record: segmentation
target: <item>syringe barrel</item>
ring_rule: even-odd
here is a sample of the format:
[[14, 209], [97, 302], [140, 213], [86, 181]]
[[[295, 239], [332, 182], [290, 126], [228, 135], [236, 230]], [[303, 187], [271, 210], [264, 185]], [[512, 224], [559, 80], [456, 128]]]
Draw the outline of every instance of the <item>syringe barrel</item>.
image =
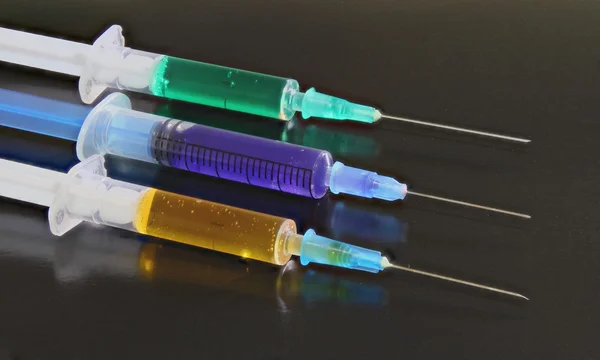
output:
[[207, 175], [231, 180], [271, 189], [318, 199], [327, 193], [328, 174], [332, 163], [331, 155], [325, 151], [256, 137], [174, 120], [167, 120], [154, 133], [152, 148], [153, 157], [162, 164]]
[[297, 81], [292, 79], [237, 69], [229, 67], [205, 63], [168, 56], [161, 58], [152, 79], [151, 91], [154, 95], [242, 112], [290, 121], [295, 112], [289, 105], [293, 94], [299, 90], [299, 85]]
[[296, 225], [292, 220], [233, 207], [155, 189], [151, 189], [141, 198], [135, 218], [134, 226], [137, 232], [190, 245], [218, 251], [242, 257], [280, 265], [287, 263], [292, 255], [287, 252], [287, 238], [296, 233]]
[[83, 221], [120, 228], [177, 242], [279, 265], [285, 264], [291, 256], [286, 247], [289, 236], [296, 233], [296, 225], [292, 220], [233, 207], [107, 178], [103, 158], [97, 155], [73, 167], [63, 181], [61, 188], [50, 208], [49, 217], [51, 230], [56, 235], [61, 235]]
[[158, 54], [136, 50], [124, 46], [124, 40], [119, 26], [113, 26], [108, 30], [95, 42], [80, 80], [80, 94], [84, 102], [92, 103], [105, 88], [111, 88], [152, 94], [158, 96], [226, 109], [285, 120], [290, 120], [295, 112], [290, 105], [292, 95], [299, 91], [298, 82], [292, 79], [264, 74]]
[[112, 94], [92, 111], [86, 120], [80, 132], [77, 147], [78, 156], [82, 160], [94, 154], [112, 154], [160, 164], [211, 176], [318, 199], [324, 196], [328, 190], [329, 175], [333, 160], [329, 152], [204, 126], [131, 110], [127, 96], [120, 94]]

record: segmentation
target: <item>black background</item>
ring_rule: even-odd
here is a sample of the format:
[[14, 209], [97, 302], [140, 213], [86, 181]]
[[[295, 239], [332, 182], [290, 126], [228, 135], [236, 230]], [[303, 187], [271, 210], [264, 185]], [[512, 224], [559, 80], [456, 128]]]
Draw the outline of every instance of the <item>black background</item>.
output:
[[[3, 26], [90, 42], [112, 23], [122, 24], [129, 47], [294, 78], [304, 86], [383, 108], [386, 113], [533, 138], [529, 146], [384, 121], [372, 126], [297, 121], [300, 130], [312, 125], [346, 137], [353, 135], [378, 147], [360, 155], [336, 154], [337, 159], [402, 179], [416, 190], [533, 214], [529, 221], [412, 197], [400, 204], [334, 196], [315, 202], [259, 189], [112, 158], [108, 160], [109, 176], [296, 218], [302, 230], [313, 227], [325, 235], [384, 251], [400, 263], [521, 292], [532, 300], [522, 301], [390, 270], [378, 275], [314, 267], [309, 271], [294, 263], [282, 271], [260, 263], [243, 264], [234, 258], [210, 252], [165, 244], [158, 252], [172, 264], [156, 264], [156, 277], [143, 277], [137, 269], [139, 248], [153, 246], [156, 241], [118, 230], [83, 225], [61, 238], [54, 238], [48, 231], [45, 209], [3, 199], [0, 204], [0, 356], [13, 359], [201, 358], [282, 359], [408, 358], [533, 359], [598, 359], [599, 276], [597, 135], [600, 129], [600, 3], [593, 1], [304, 0], [36, 1], [2, 0], [0, 22]], [[1, 157], [64, 171], [76, 162], [73, 143], [1, 128]], [[0, 68], [0, 87], [78, 103], [75, 78], [2, 64]], [[286, 124], [261, 118], [131, 94], [136, 109], [151, 111], [166, 106], [188, 120], [217, 119], [225, 126], [251, 126], [277, 137]], [[369, 236], [353, 236], [341, 230], [362, 221]], [[334, 227], [331, 215], [335, 209], [342, 214]]]

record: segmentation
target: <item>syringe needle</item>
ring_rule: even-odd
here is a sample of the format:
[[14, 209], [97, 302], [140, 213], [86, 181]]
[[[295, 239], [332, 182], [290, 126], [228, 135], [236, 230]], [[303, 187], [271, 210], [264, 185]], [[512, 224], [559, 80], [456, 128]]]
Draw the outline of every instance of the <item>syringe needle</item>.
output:
[[496, 208], [465, 202], [437, 196], [421, 193], [410, 190], [406, 193], [414, 195], [428, 198], [441, 201], [477, 208], [481, 209], [505, 214], [519, 217], [527, 219], [531, 219], [531, 216], [526, 214], [514, 212]]
[[523, 143], [528, 143], [532, 141], [528, 139], [514, 137], [498, 134], [480, 131], [463, 128], [422, 121], [399, 117], [381, 114], [381, 118], [401, 121], [426, 126], [435, 127], [461, 132], [496, 138]]
[[520, 298], [527, 300], [529, 300], [528, 298], [520, 294], [484, 285], [466, 281], [450, 277], [428, 272], [399, 265], [391, 264], [387, 258], [383, 257], [381, 263], [382, 267], [386, 268], [390, 267], [404, 271], [435, 278], [448, 281], [453, 282], [486, 290]]

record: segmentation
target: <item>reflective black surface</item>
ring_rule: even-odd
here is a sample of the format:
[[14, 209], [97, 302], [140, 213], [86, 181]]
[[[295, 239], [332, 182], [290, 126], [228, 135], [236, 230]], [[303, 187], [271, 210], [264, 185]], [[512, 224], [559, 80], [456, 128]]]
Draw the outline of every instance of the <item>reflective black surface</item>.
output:
[[[45, 209], [3, 199], [0, 203], [0, 358], [18, 359], [195, 358], [287, 359], [402, 358], [568, 359], [597, 357], [599, 269], [597, 161], [600, 103], [600, 4], [594, 1], [563, 2], [385, 1], [170, 1], [88, 2], [4, 0], [0, 14], [0, 25], [90, 42], [111, 23], [123, 24], [130, 47], [296, 78], [304, 86], [380, 107], [391, 114], [533, 138], [529, 147], [386, 121], [370, 126], [325, 123], [318, 142], [337, 139], [366, 145], [361, 155], [348, 150], [348, 146], [327, 148], [341, 161], [402, 179], [416, 190], [533, 214], [528, 221], [412, 197], [400, 204], [332, 196], [317, 202], [115, 158], [108, 160], [110, 176], [296, 219], [303, 230], [312, 227], [322, 234], [383, 251], [399, 263], [521, 292], [532, 299], [528, 303], [391, 270], [377, 275], [317, 267], [302, 268], [297, 262], [280, 269], [207, 251], [178, 246], [123, 231], [83, 225], [59, 239], [49, 235]], [[276, 138], [302, 143], [319, 122], [299, 120], [295, 134], [277, 121], [130, 94], [136, 109], [159, 113], [170, 112], [188, 120], [223, 121], [225, 127]], [[0, 156], [63, 171], [76, 163], [73, 143], [1, 128]], [[0, 87], [77, 103], [75, 79], [0, 63]]]

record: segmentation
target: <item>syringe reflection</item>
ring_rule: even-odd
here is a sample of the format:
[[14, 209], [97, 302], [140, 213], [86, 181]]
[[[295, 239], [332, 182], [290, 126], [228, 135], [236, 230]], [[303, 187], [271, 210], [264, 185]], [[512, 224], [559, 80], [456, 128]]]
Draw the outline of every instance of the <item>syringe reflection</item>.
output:
[[15, 206], [21, 206], [10, 202], [0, 202], [0, 216], [7, 220], [3, 230], [4, 235], [0, 240], [0, 256], [42, 263], [52, 268], [56, 279], [60, 283], [86, 283], [98, 277], [116, 277], [129, 280], [159, 282], [167, 281], [195, 285], [265, 298], [273, 298], [282, 306], [288, 308], [300, 302], [307, 304], [333, 302], [352, 305], [381, 306], [387, 302], [387, 291], [376, 283], [370, 284], [349, 280], [338, 275], [313, 269], [309, 270], [295, 263], [290, 263], [280, 270], [260, 263], [247, 263], [232, 261], [230, 256], [150, 241], [135, 235], [116, 230], [84, 225], [78, 230], [59, 238], [50, 234], [44, 212], [35, 208], [20, 208], [15, 215]]
[[266, 121], [259, 117], [243, 116], [230, 112], [209, 108], [202, 109], [192, 104], [176, 102], [167, 102], [158, 105], [154, 111], [155, 114], [217, 128], [295, 144], [320, 149], [327, 150], [336, 157], [347, 158], [355, 157], [364, 158], [372, 158], [378, 155], [381, 149], [378, 143], [371, 137], [363, 135], [367, 132], [372, 130], [368, 127], [357, 124], [347, 124], [343, 127], [321, 122], [317, 125], [310, 121], [305, 121], [296, 117], [287, 122]]

